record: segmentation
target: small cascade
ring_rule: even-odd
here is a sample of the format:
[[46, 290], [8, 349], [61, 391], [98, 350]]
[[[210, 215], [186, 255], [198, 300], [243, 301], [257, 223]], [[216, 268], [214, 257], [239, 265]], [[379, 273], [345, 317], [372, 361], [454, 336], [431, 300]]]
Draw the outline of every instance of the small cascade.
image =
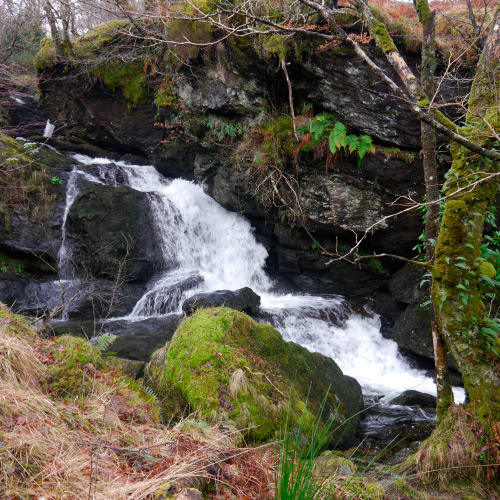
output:
[[50, 120], [47, 120], [44, 130], [43, 135], [43, 137], [47, 138], [51, 138], [55, 130], [55, 125], [50, 123]]
[[71, 260], [71, 252], [68, 247], [66, 239], [67, 229], [67, 218], [72, 205], [79, 191], [78, 190], [77, 185], [78, 175], [76, 174], [77, 170], [73, 169], [69, 176], [66, 186], [66, 198], [61, 231], [62, 236], [61, 245], [58, 254], [58, 272], [61, 279], [71, 279], [73, 276], [73, 268]]
[[[413, 368], [399, 355], [396, 343], [381, 336], [379, 316], [366, 311], [355, 311], [344, 298], [332, 296], [286, 295], [273, 292], [273, 283], [264, 270], [268, 251], [255, 238], [252, 227], [243, 216], [226, 211], [204, 192], [202, 188], [189, 181], [164, 179], [153, 166], [139, 166], [120, 161], [74, 155], [83, 170], [91, 172], [95, 182], [111, 185], [125, 185], [147, 194], [155, 227], [156, 235], [161, 243], [163, 260], [167, 271], [151, 280], [146, 291], [126, 320], [135, 321], [178, 313], [184, 300], [195, 293], [227, 289], [232, 290], [248, 286], [262, 297], [261, 320], [273, 324], [282, 334], [285, 339], [299, 343], [312, 351], [319, 352], [334, 359], [345, 373], [357, 378], [366, 394], [387, 395], [412, 389], [435, 394], [435, 384], [424, 372]], [[68, 185], [67, 212], [76, 194], [76, 189]], [[67, 248], [62, 255], [61, 264], [67, 257]], [[457, 393], [459, 400], [464, 395]]]
[[148, 289], [141, 299], [136, 304], [128, 319], [142, 319], [145, 317], [160, 317], [172, 313], [178, 313], [182, 312], [181, 306], [184, 300], [197, 293], [203, 291], [203, 279], [196, 270], [175, 269], [161, 275], [157, 279], [151, 280]]
[[61, 245], [58, 254], [58, 273], [60, 278], [64, 280], [70, 280], [74, 278], [74, 271], [71, 256], [71, 250], [67, 244], [67, 219], [71, 208], [76, 198], [80, 191], [78, 184], [79, 179], [85, 179], [90, 182], [100, 184], [104, 184], [101, 180], [90, 174], [81, 170], [74, 168], [70, 174], [66, 184], [66, 198], [61, 231], [62, 237]]
[[286, 340], [296, 342], [313, 352], [319, 352], [335, 360], [345, 374], [355, 377], [359, 381], [366, 393], [392, 395], [411, 388], [422, 392], [435, 393], [435, 386], [433, 380], [425, 376], [424, 372], [410, 367], [406, 361], [398, 352], [398, 347], [396, 343], [383, 337], [381, 331], [380, 317], [367, 311], [363, 313], [353, 311], [348, 302], [337, 297], [329, 298], [323, 297], [286, 295], [280, 297], [272, 296], [264, 296], [262, 307], [271, 317], [271, 322], [281, 333]]

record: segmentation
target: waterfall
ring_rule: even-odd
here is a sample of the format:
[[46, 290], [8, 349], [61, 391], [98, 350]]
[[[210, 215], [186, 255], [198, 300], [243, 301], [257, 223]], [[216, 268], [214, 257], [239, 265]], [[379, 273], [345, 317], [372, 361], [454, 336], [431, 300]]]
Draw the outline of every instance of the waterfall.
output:
[[71, 280], [74, 276], [74, 272], [71, 257], [71, 251], [67, 244], [67, 219], [71, 208], [80, 190], [78, 186], [78, 180], [83, 178], [90, 182], [94, 183], [103, 184], [102, 181], [89, 173], [73, 168], [66, 183], [66, 193], [65, 206], [63, 216], [61, 232], [62, 239], [58, 254], [58, 269], [59, 277], [66, 280]]
[[55, 130], [55, 125], [50, 123], [50, 120], [47, 120], [44, 130], [43, 135], [43, 137], [48, 138], [52, 137], [53, 134]]
[[[150, 282], [144, 295], [137, 303], [132, 313], [126, 319], [130, 321], [180, 312], [183, 299], [198, 292], [240, 288], [248, 285], [262, 297], [262, 320], [272, 323], [282, 334], [285, 339], [296, 342], [311, 350], [332, 357], [346, 374], [355, 377], [361, 384], [365, 393], [386, 395], [412, 389], [435, 394], [435, 384], [423, 371], [412, 368], [398, 352], [396, 343], [383, 337], [380, 330], [380, 318], [375, 314], [354, 312], [345, 298], [334, 296], [317, 296], [294, 294], [283, 295], [273, 291], [273, 283], [264, 270], [268, 251], [256, 239], [250, 223], [241, 215], [229, 212], [204, 193], [203, 188], [189, 181], [178, 179], [172, 180], [164, 179], [154, 167], [131, 165], [125, 162], [73, 155], [83, 166], [97, 168], [99, 173], [99, 182], [115, 185], [122, 183], [147, 194], [157, 235], [162, 244], [162, 255], [167, 271]], [[67, 205], [74, 199], [68, 182]]]

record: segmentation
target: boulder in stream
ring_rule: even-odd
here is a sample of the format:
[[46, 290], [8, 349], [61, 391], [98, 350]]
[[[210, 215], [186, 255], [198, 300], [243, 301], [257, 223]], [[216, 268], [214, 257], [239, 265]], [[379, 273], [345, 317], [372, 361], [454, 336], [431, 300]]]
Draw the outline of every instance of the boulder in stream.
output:
[[407, 390], [395, 397], [390, 400], [389, 404], [393, 405], [410, 406], [417, 406], [435, 408], [436, 406], [436, 397], [432, 395], [414, 390]]
[[[238, 425], [246, 439], [257, 442], [275, 438], [288, 420], [288, 424], [296, 428], [304, 415], [306, 436], [310, 430], [316, 415], [322, 415], [320, 428], [325, 431], [325, 422], [331, 415], [334, 419], [330, 441], [331, 446], [349, 447], [353, 442], [360, 419], [358, 414], [362, 409], [362, 395], [359, 383], [350, 377], [346, 377], [334, 361], [318, 353], [312, 353], [295, 343], [284, 341], [279, 332], [269, 325], [258, 323], [243, 313], [227, 308], [200, 309], [179, 326], [170, 343], [155, 352], [145, 371], [146, 381], [159, 397], [167, 420], [179, 418], [186, 412], [197, 412], [207, 421], [231, 420]], [[320, 411], [324, 400], [324, 410]]]
[[235, 291], [223, 290], [207, 293], [203, 293], [197, 294], [189, 298], [183, 303], [182, 308], [185, 314], [189, 315], [193, 314], [196, 310], [204, 308], [223, 306], [240, 311], [250, 313], [260, 305], [260, 296], [255, 293], [250, 287], [245, 287]]

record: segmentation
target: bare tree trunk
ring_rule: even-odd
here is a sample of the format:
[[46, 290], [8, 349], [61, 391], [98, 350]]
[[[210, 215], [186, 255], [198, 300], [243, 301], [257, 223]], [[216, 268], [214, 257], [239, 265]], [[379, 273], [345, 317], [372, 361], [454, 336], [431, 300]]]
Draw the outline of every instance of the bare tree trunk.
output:
[[476, 37], [476, 41], [477, 47], [479, 52], [484, 49], [484, 40], [479, 27], [477, 23], [472, 4], [470, 0], [466, 0], [467, 6], [468, 6], [469, 16], [474, 33]]
[[[427, 206], [427, 213], [425, 227], [425, 240], [426, 260], [433, 265], [436, 242], [438, 237], [438, 232], [440, 208], [436, 202], [439, 198], [439, 189], [437, 176], [436, 153], [436, 136], [434, 128], [422, 121], [421, 126], [421, 134], [424, 176], [427, 202], [431, 204]], [[415, 5], [423, 30], [422, 61], [420, 83], [425, 94], [431, 98], [435, 93], [434, 79], [435, 57], [435, 12], [430, 10], [428, 0], [416, 0]], [[453, 402], [453, 395], [447, 361], [447, 351], [444, 341], [441, 336], [435, 318], [435, 312], [432, 303], [430, 307], [436, 376], [437, 396], [437, 417], [439, 422]]]
[[44, 4], [44, 9], [49, 26], [51, 34], [52, 39], [53, 39], [57, 57], [62, 57], [64, 54], [64, 47], [61, 38], [59, 30], [57, 24], [56, 13], [52, 5], [49, 0], [46, 0]]
[[280, 63], [286, 78], [288, 90], [289, 98], [289, 103], [292, 122], [294, 134], [294, 136], [297, 141], [299, 140], [297, 131], [295, 113], [294, 108], [292, 88], [290, 80], [287, 69], [287, 64], [284, 58], [281, 58]]

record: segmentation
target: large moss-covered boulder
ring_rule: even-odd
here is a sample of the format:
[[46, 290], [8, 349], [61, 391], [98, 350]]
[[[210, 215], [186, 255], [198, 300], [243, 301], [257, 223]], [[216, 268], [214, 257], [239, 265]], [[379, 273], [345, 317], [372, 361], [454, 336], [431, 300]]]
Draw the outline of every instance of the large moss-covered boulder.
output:
[[317, 353], [313, 353], [294, 343], [284, 341], [279, 332], [269, 325], [258, 323], [243, 313], [228, 308], [200, 309], [180, 325], [169, 344], [155, 353], [146, 368], [146, 380], [162, 401], [165, 419], [178, 418], [182, 413], [197, 412], [206, 420], [231, 420], [241, 428], [245, 437], [252, 441], [262, 441], [276, 437], [288, 418], [295, 428], [303, 416], [307, 427], [312, 424], [313, 416], [320, 414], [322, 401], [325, 400], [322, 424], [330, 417], [334, 418], [333, 431], [330, 441], [332, 445], [349, 446], [352, 442], [359, 423], [359, 413], [363, 404], [360, 386], [354, 379], [345, 376], [333, 360]]

